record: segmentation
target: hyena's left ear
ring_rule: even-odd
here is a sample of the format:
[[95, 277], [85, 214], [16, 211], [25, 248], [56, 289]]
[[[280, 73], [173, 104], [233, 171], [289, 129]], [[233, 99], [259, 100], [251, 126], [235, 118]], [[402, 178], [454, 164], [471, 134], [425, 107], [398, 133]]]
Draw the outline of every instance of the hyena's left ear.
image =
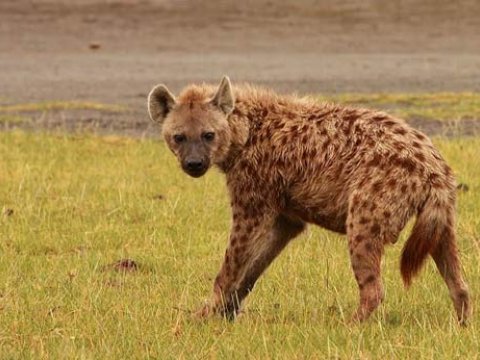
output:
[[233, 95], [232, 90], [231, 84], [228, 76], [224, 76], [222, 79], [216, 94], [211, 101], [211, 103], [219, 108], [223, 112], [228, 115], [233, 111], [235, 104], [235, 100]]
[[149, 114], [152, 120], [159, 123], [162, 123], [166, 116], [176, 103], [175, 97], [168, 89], [165, 85], [161, 84], [154, 87], [148, 96], [148, 108]]

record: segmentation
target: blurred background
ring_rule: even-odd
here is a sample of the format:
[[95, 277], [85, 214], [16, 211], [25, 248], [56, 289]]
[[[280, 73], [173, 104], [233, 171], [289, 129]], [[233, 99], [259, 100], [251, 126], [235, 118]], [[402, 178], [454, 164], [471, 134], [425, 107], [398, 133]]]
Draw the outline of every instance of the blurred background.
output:
[[145, 109], [146, 96], [153, 85], [163, 81], [175, 92], [190, 82], [217, 82], [223, 74], [228, 74], [234, 82], [248, 81], [268, 86], [282, 92], [337, 94], [346, 93], [480, 91], [480, 0], [402, 0], [396, 1], [360, 0], [243, 0], [200, 1], [196, 0], [69, 0], [0, 0], [0, 100], [3, 105], [51, 100], [66, 101], [91, 101], [128, 106], [129, 114], [99, 116], [91, 109], [78, 109], [74, 117], [65, 113], [59, 118], [49, 114], [51, 127], [61, 121], [66, 124], [74, 118], [108, 127], [115, 121], [125, 128], [134, 123], [144, 131], [148, 128]]

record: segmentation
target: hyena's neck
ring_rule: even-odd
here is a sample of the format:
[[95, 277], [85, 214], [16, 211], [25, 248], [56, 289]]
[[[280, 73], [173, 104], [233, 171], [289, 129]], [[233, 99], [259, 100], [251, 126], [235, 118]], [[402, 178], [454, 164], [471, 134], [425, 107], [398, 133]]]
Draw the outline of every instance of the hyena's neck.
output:
[[216, 165], [226, 174], [230, 171], [241, 156], [249, 139], [250, 135], [254, 130], [259, 116], [262, 112], [263, 104], [255, 104], [252, 98], [246, 97], [239, 94], [236, 100], [234, 111], [229, 116], [228, 122], [229, 120], [231, 142], [227, 153], [222, 162]]
[[236, 98], [234, 110], [229, 116], [231, 143], [226, 155], [221, 162], [216, 164], [223, 172], [228, 173], [233, 168], [235, 164], [241, 157], [242, 152], [248, 149], [248, 143], [249, 139], [264, 123], [267, 118], [277, 118], [281, 120], [290, 117], [292, 110], [300, 114], [306, 111], [321, 107], [320, 105], [313, 102], [303, 100], [299, 101], [298, 99], [291, 96], [283, 96], [275, 94], [268, 90], [248, 86], [246, 87], [236, 87], [234, 93]]
[[226, 174], [235, 164], [244, 149], [249, 137], [250, 129], [250, 122], [247, 116], [239, 110], [239, 105], [238, 103], [232, 113], [229, 117], [230, 135], [231, 138], [229, 147], [226, 155], [221, 162], [216, 165]]

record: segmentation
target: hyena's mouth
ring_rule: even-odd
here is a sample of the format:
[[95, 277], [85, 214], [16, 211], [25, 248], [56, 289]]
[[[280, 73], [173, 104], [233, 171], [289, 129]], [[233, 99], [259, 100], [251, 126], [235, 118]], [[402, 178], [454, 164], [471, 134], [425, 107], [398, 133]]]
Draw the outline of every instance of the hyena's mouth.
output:
[[186, 173], [192, 177], [196, 178], [200, 177], [204, 175], [208, 169], [206, 166], [204, 169], [193, 170], [185, 169], [185, 168], [183, 169]]

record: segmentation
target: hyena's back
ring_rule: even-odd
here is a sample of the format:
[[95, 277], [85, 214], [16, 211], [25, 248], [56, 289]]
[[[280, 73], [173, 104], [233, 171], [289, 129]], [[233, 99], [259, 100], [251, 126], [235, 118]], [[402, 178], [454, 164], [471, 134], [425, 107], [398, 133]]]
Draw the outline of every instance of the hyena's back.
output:
[[[251, 158], [261, 160], [256, 166], [272, 184], [276, 181], [286, 184], [287, 203], [286, 208], [290, 213], [295, 213], [306, 221], [312, 222], [338, 232], [345, 233], [348, 227], [349, 209], [351, 213], [358, 213], [384, 223], [390, 232], [399, 232], [410, 216], [415, 214], [428, 195], [429, 186], [432, 182], [444, 184], [446, 193], [455, 191], [454, 179], [449, 168], [432, 145], [429, 139], [400, 120], [381, 113], [366, 110], [348, 109], [325, 105], [316, 109], [316, 115], [302, 116], [282, 122], [266, 119], [256, 134], [252, 135], [252, 141], [259, 154], [252, 153]], [[282, 118], [276, 114], [269, 114], [274, 119]], [[395, 242], [391, 235], [386, 241]]]

